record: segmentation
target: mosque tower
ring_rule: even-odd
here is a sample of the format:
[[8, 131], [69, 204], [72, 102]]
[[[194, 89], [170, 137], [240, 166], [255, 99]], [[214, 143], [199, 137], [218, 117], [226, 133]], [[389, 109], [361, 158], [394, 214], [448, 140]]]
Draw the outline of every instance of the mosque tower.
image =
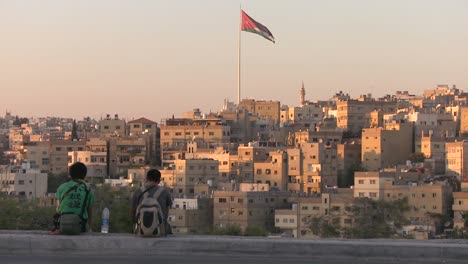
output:
[[301, 107], [305, 105], [305, 92], [304, 83], [302, 80], [302, 86], [300, 90], [300, 105]]

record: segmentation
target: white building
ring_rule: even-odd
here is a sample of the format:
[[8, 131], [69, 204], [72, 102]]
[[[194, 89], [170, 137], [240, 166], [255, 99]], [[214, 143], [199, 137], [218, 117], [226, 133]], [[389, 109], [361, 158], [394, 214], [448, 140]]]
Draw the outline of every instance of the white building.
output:
[[47, 181], [48, 177], [47, 173], [42, 173], [38, 170], [27, 168], [30, 166], [24, 165], [26, 166], [13, 168], [7, 167], [0, 170], [0, 192], [13, 196], [23, 196], [29, 199], [37, 198], [42, 197], [47, 194]]

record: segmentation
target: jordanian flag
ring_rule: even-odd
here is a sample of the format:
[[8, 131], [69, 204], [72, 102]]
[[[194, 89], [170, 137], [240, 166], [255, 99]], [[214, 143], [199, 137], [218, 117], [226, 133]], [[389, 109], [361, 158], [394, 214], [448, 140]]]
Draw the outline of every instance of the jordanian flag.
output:
[[253, 33], [258, 34], [271, 41], [275, 44], [275, 40], [272, 34], [268, 29], [268, 28], [253, 19], [249, 16], [242, 10], [242, 19], [241, 30]]

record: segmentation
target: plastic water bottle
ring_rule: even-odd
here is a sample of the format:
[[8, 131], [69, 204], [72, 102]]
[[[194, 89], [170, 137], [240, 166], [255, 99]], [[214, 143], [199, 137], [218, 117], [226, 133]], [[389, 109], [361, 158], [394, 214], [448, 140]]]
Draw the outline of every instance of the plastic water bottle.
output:
[[101, 229], [101, 233], [108, 233], [109, 231], [109, 226], [110, 212], [108, 208], [106, 206], [103, 210], [102, 215]]

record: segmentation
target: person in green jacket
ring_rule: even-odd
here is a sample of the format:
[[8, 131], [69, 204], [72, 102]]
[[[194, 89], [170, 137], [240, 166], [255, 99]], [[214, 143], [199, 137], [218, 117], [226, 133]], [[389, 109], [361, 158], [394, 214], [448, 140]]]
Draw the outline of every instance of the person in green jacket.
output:
[[[89, 188], [84, 180], [87, 173], [87, 166], [80, 162], [76, 162], [69, 167], [69, 173], [71, 180], [59, 186], [56, 193], [56, 197], [58, 201], [57, 210], [58, 215], [69, 214], [74, 214], [79, 215], [83, 212], [81, 227], [81, 232], [86, 232], [88, 224], [92, 222], [92, 205], [94, 202], [94, 192]], [[60, 234], [59, 230], [57, 229], [49, 234]], [[89, 191], [88, 195], [86, 197], [86, 191]], [[82, 210], [83, 205], [86, 207]], [[85, 197], [87, 198], [85, 202]]]

